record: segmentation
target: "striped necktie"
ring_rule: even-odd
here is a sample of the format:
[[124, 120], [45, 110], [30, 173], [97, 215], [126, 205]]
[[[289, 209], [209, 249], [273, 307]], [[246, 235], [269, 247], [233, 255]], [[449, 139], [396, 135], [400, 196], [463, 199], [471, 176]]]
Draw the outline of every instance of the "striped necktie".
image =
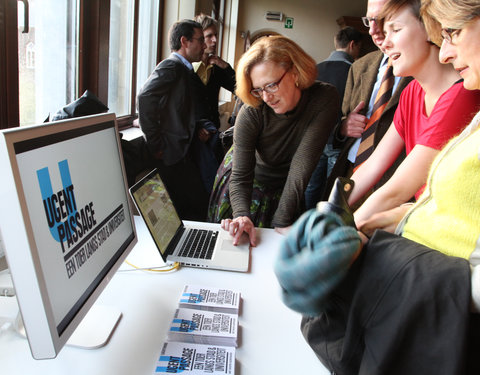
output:
[[355, 161], [354, 170], [356, 170], [372, 153], [374, 149], [374, 135], [380, 118], [387, 104], [391, 97], [395, 78], [393, 74], [393, 68], [391, 64], [389, 64], [386, 69], [381, 82], [374, 104], [372, 111], [372, 114], [365, 127]]

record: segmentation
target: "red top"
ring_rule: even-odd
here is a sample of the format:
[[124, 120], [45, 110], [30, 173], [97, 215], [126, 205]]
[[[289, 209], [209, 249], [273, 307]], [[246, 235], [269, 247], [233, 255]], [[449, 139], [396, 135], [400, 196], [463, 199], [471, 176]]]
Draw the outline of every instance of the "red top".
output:
[[[441, 95], [429, 116], [426, 115], [425, 106], [425, 92], [418, 81], [414, 80], [402, 91], [398, 107], [394, 116], [394, 123], [397, 131], [404, 141], [407, 155], [418, 144], [441, 150], [450, 139], [460, 133], [469, 123], [480, 107], [480, 90], [466, 90], [463, 86], [463, 82], [457, 82]], [[423, 186], [415, 195], [417, 199], [424, 188]]]

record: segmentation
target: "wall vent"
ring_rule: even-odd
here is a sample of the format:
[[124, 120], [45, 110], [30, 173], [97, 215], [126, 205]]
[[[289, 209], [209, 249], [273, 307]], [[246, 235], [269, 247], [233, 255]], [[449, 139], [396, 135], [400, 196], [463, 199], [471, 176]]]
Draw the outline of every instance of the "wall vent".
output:
[[282, 21], [283, 17], [283, 13], [282, 12], [274, 11], [267, 11], [265, 15], [265, 18], [268, 20]]

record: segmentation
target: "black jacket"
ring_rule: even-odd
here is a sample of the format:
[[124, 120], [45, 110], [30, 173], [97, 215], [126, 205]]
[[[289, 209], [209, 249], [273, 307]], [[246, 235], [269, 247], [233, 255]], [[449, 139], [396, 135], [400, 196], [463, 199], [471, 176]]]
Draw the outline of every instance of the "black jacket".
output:
[[[466, 372], [470, 313], [470, 265], [465, 259], [451, 257], [404, 238], [377, 230], [351, 269], [348, 276], [332, 295], [330, 307], [317, 317], [305, 317], [302, 321], [302, 331], [306, 339], [322, 362], [332, 373], [342, 375], [454, 375], [479, 372]], [[478, 362], [476, 353], [474, 361]]]
[[196, 101], [196, 118], [201, 120], [206, 119], [211, 121], [217, 129], [220, 127], [219, 113], [218, 109], [219, 101], [219, 92], [222, 87], [229, 91], [234, 92], [236, 83], [235, 76], [235, 71], [228, 65], [224, 70], [217, 65], [213, 65], [207, 85], [204, 85], [200, 78], [195, 73], [194, 85]]
[[152, 154], [163, 151], [162, 160], [166, 166], [175, 164], [184, 158], [188, 151], [195, 132], [195, 114], [194, 101], [192, 95], [192, 81], [191, 72], [176, 55], [173, 55], [159, 63], [139, 92], [138, 99], [139, 122], [146, 139], [147, 146]]

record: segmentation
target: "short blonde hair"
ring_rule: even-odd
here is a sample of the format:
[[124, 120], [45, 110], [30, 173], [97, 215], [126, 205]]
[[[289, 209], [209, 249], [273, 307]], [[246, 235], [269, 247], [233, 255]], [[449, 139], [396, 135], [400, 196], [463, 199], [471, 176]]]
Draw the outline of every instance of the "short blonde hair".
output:
[[480, 2], [477, 0], [422, 0], [421, 14], [424, 20], [427, 31], [431, 39], [440, 46], [442, 42], [441, 31], [441, 24], [447, 25], [452, 28], [461, 29], [469, 22], [480, 15]]
[[237, 86], [236, 95], [246, 104], [257, 108], [263, 101], [250, 93], [253, 87], [250, 75], [253, 67], [260, 63], [269, 62], [280, 65], [286, 69], [292, 69], [298, 76], [298, 85], [299, 89], [303, 90], [311, 86], [315, 81], [317, 73], [316, 68], [316, 64], [312, 57], [307, 54], [300, 46], [293, 41], [283, 36], [278, 35], [265, 37], [258, 40], [242, 55], [237, 66], [236, 73]]

